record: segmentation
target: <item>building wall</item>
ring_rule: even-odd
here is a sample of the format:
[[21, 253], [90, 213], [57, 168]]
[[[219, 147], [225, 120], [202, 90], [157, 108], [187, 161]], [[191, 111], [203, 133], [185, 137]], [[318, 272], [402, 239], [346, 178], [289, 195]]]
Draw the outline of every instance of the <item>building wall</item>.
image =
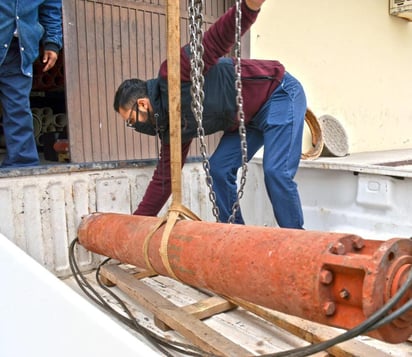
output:
[[412, 91], [412, 23], [400, 18], [389, 15], [389, 0], [341, 0], [337, 1], [321, 0], [308, 0], [286, 1], [265, 1], [257, 22], [251, 30], [251, 57], [277, 59], [285, 65], [288, 71], [300, 79], [306, 90], [308, 105], [318, 117], [325, 114], [332, 115], [342, 123], [347, 133], [350, 152], [355, 152], [410, 148], [412, 144], [412, 106], [410, 98]]
[[[125, 79], [134, 78], [149, 79], [157, 76], [160, 65], [167, 56], [167, 15], [166, 2], [162, 0], [155, 1], [117, 0], [65, 0], [63, 4], [64, 53], [67, 108], [71, 163], [157, 158], [158, 154], [156, 138], [140, 134], [125, 126], [113, 108], [114, 92]], [[204, 23], [207, 28], [229, 7], [230, 0], [212, 0], [204, 8]], [[180, 17], [181, 45], [189, 41], [187, 5], [185, 0], [180, 0], [181, 18]], [[218, 139], [217, 134], [206, 138], [209, 147], [214, 148]], [[188, 156], [199, 156], [199, 152], [194, 145]]]

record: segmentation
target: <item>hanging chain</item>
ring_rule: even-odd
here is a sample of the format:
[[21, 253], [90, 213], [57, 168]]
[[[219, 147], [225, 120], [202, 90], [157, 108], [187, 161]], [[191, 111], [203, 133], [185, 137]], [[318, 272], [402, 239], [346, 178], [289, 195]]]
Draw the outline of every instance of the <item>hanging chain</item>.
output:
[[234, 223], [236, 214], [240, 207], [240, 200], [243, 196], [246, 181], [247, 165], [247, 149], [246, 132], [244, 116], [242, 92], [241, 71], [241, 0], [236, 0], [236, 22], [235, 51], [236, 65], [235, 63], [236, 81], [235, 83], [237, 94], [236, 100], [238, 112], [239, 131], [242, 161], [242, 165], [239, 189], [237, 193], [237, 198], [232, 207], [232, 213], [228, 220], [228, 223]]
[[190, 0], [189, 13], [190, 50], [191, 54], [190, 62], [191, 64], [191, 71], [190, 73], [192, 84], [191, 90], [192, 100], [191, 108], [198, 124], [197, 133], [200, 143], [200, 151], [202, 158], [202, 163], [206, 176], [206, 181], [209, 191], [209, 199], [212, 204], [212, 212], [217, 222], [219, 221], [219, 209], [216, 202], [216, 195], [213, 189], [213, 179], [210, 173], [210, 164], [208, 159], [208, 155], [204, 129], [202, 124], [203, 118], [203, 105], [204, 95], [203, 86], [204, 82], [203, 71], [204, 67], [203, 56], [204, 50], [202, 42], [203, 36], [203, 0]]
[[[205, 134], [202, 122], [203, 120], [203, 107], [204, 93], [203, 88], [204, 82], [203, 71], [204, 67], [203, 56], [204, 50], [202, 42], [203, 38], [203, 0], [190, 0], [189, 7], [189, 20], [190, 46], [191, 58], [190, 56], [191, 70], [190, 74], [192, 83], [191, 91], [192, 99], [191, 108], [198, 124], [197, 133], [200, 143], [200, 151], [202, 158], [202, 163], [206, 176], [206, 183], [209, 189], [209, 198], [212, 204], [212, 212], [218, 223], [219, 220], [219, 209], [216, 202], [216, 195], [213, 189], [213, 179], [210, 173], [210, 166], [205, 138]], [[246, 132], [244, 119], [241, 78], [240, 60], [241, 56], [241, 44], [240, 40], [241, 36], [241, 0], [237, 0], [236, 5], [236, 49], [235, 53], [236, 57], [236, 66], [235, 64], [236, 79], [235, 84], [237, 92], [236, 102], [238, 108], [239, 128], [239, 132], [241, 140], [242, 164], [242, 173], [240, 181], [240, 187], [237, 193], [237, 199], [232, 208], [232, 213], [228, 220], [228, 223], [234, 223], [236, 213], [239, 208], [239, 202], [243, 194], [244, 187], [246, 182], [247, 162], [247, 151]]]

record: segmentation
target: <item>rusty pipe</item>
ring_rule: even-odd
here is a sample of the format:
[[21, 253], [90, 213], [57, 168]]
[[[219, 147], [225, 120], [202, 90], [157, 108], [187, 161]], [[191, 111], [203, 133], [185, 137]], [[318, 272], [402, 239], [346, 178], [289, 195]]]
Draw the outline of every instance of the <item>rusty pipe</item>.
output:
[[[159, 218], [107, 213], [94, 213], [83, 218], [78, 230], [79, 243], [90, 251], [140, 267], [155, 270], [158, 274], [174, 278], [194, 287], [209, 289], [215, 293], [242, 299], [272, 309], [327, 325], [347, 329], [355, 327], [380, 308], [400, 289], [412, 267], [412, 240], [395, 238], [386, 241], [366, 240], [357, 235], [326, 232], [308, 231], [184, 220], [178, 220], [167, 235], [162, 234], [165, 228]], [[389, 324], [367, 334], [390, 343], [405, 342], [412, 333], [412, 313], [408, 312]], [[408, 290], [400, 304], [412, 299], [412, 291]]]

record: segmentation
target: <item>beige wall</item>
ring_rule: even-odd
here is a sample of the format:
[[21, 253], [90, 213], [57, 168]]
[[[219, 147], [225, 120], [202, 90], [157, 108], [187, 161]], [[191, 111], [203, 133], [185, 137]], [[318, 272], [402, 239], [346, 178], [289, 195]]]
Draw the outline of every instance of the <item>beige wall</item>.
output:
[[331, 114], [342, 123], [347, 133], [351, 153], [357, 152], [407, 148], [412, 148], [412, 22], [389, 15], [389, 0], [272, 0], [265, 2], [258, 20], [251, 32], [251, 56], [257, 58], [278, 59], [285, 65], [288, 71], [300, 79], [307, 93], [308, 105], [318, 117], [324, 114]]

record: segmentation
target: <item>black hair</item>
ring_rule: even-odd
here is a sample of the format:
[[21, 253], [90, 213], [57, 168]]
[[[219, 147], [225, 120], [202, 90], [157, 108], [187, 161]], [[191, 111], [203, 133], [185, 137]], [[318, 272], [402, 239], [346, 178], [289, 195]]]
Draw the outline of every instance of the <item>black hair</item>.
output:
[[136, 102], [140, 98], [144, 98], [148, 96], [147, 90], [146, 81], [138, 79], [132, 78], [134, 79], [129, 79], [124, 81], [118, 88], [115, 94], [113, 107], [114, 106], [114, 111], [118, 112], [120, 107], [127, 109], [131, 108]]

